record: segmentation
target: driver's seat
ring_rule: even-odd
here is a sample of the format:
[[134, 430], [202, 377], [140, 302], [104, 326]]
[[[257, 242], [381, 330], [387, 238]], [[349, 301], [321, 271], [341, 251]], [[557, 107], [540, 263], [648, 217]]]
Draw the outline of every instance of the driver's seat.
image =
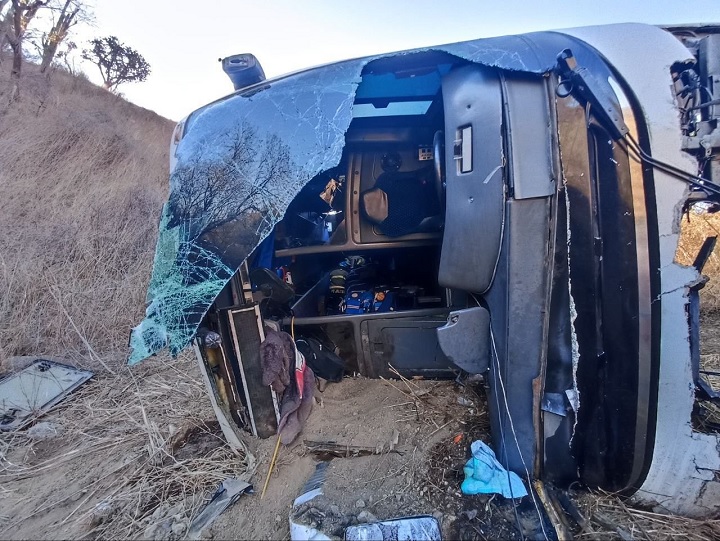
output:
[[414, 233], [441, 231], [443, 222], [440, 202], [434, 180], [433, 168], [427, 167], [418, 170], [405, 172], [384, 172], [377, 179], [374, 187], [360, 194], [361, 206], [365, 218], [374, 224], [381, 233], [389, 237], [397, 237]]

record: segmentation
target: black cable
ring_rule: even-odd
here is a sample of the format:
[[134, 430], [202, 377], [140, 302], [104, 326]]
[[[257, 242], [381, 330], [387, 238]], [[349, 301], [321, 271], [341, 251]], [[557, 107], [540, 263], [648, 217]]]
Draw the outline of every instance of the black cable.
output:
[[[705, 91], [709, 97], [710, 102], [715, 101], [714, 97], [712, 93], [707, 86], [700, 84], [697, 87]], [[707, 105], [709, 105], [709, 103], [704, 104]]]
[[633, 151], [640, 160], [672, 176], [713, 194], [720, 197], [720, 186], [701, 176], [691, 174], [670, 164], [665, 163], [652, 157], [643, 150], [635, 139], [628, 133], [625, 138], [629, 150]]
[[701, 87], [706, 90], [711, 98], [710, 100], [699, 105], [691, 107], [692, 108], [687, 109], [688, 112], [691, 111], [705, 108], [711, 106], [720, 105], [720, 99], [714, 99], [711, 93], [706, 87]]

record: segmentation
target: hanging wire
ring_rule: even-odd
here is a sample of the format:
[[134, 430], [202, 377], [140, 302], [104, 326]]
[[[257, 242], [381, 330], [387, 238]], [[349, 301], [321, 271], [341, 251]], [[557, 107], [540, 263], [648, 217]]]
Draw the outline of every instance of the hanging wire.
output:
[[[509, 469], [506, 468], [506, 472], [511, 498], [513, 501], [513, 510], [517, 529], [520, 534], [522, 540], [524, 541], [525, 537], [523, 532], [523, 528], [518, 515], [517, 508], [514, 503], [514, 494], [513, 492], [511, 478]], [[500, 437], [503, 444], [503, 457], [506, 465], [508, 464], [507, 447], [505, 444], [504, 423], [499, 422]], [[501, 410], [498, 393], [494, 391], [495, 400], [498, 413]], [[470, 293], [471, 297], [474, 299], [478, 306], [481, 306], [480, 302], [474, 294]], [[529, 491], [532, 495], [532, 484], [528, 478]], [[497, 352], [494, 347], [494, 358], [497, 359]], [[492, 326], [490, 326], [491, 337], [492, 335]], [[507, 402], [506, 396], [504, 397], [506, 404]], [[540, 516], [541, 523], [542, 525], [542, 516]], [[499, 372], [499, 365], [498, 367], [498, 374]]]
[[[512, 503], [515, 520], [517, 529], [520, 534], [522, 541], [524, 541], [525, 537], [523, 532], [523, 528], [518, 515], [517, 508], [514, 502], [514, 495], [512, 487], [512, 483], [509, 469], [506, 468], [506, 472]], [[507, 447], [505, 444], [505, 439], [503, 423], [502, 420], [499, 424], [501, 441], [503, 442], [502, 449], [503, 447], [503, 457], [506, 465], [508, 464]], [[499, 412], [500, 410], [499, 397], [496, 390], [494, 393], [497, 410]], [[529, 491], [532, 495], [532, 484], [528, 478]], [[540, 517], [541, 523], [542, 525], [542, 517]], [[492, 326], [491, 328], [491, 336], [492, 334]]]
[[[529, 488], [529, 492], [540, 521], [540, 526], [545, 540], [549, 541], [544, 525], [544, 518], [534, 494], [530, 473], [522, 454], [514, 425], [512, 416], [509, 409], [507, 395], [499, 364], [499, 359], [496, 346], [492, 324], [490, 326], [490, 334], [493, 351], [492, 357], [495, 365], [495, 371], [496, 377], [500, 384], [500, 389], [503, 396], [504, 408], [506, 412], [515, 444], [524, 469]], [[502, 420], [499, 424], [503, 446], [505, 461], [507, 465], [507, 448]], [[514, 508], [515, 516], [521, 536], [524, 538], [516, 508]], [[495, 393], [496, 404], [499, 412], [500, 407], [497, 389], [495, 389]], [[510, 475], [508, 470], [508, 482], [510, 482]], [[512, 496], [512, 487], [511, 489], [511, 498]]]

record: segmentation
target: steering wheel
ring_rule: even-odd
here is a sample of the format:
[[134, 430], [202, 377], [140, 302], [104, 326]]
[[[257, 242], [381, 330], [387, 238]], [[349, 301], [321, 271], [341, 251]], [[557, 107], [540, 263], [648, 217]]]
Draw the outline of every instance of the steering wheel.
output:
[[444, 212], [445, 204], [445, 155], [444, 132], [440, 130], [435, 132], [433, 142], [433, 160], [436, 189], [441, 208]]

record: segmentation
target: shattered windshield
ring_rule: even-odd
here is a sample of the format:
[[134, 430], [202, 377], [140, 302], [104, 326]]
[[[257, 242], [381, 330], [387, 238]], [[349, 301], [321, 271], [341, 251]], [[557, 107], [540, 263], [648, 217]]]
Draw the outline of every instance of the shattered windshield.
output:
[[236, 93], [193, 114], [185, 127], [185, 133], [176, 150], [177, 163], [170, 176], [170, 194], [161, 218], [153, 271], [148, 291], [146, 317], [131, 333], [129, 363], [134, 364], [166, 347], [176, 356], [191, 341], [204, 315], [216, 297], [245, 259], [273, 229], [297, 194], [314, 176], [339, 164], [345, 144], [345, 134], [353, 117], [355, 99], [372, 93], [374, 85], [383, 84], [382, 74], [373, 75], [373, 66], [384, 66], [385, 72], [423, 54], [443, 52], [461, 60], [513, 71], [544, 73], [553, 69], [557, 53], [571, 45], [580, 60], [588, 46], [565, 35], [550, 32], [480, 40], [342, 62], [263, 83]]

